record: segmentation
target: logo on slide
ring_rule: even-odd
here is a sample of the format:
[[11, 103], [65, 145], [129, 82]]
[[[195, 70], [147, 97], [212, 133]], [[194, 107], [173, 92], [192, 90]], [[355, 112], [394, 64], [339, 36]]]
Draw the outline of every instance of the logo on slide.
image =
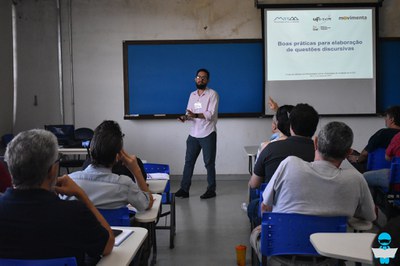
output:
[[342, 20], [366, 20], [368, 19], [367, 16], [339, 16], [339, 18], [337, 19]]
[[326, 17], [318, 17], [320, 16], [313, 18], [313, 21], [317, 22], [319, 24], [327, 22], [332, 20], [332, 18], [330, 16]]
[[372, 252], [373, 252], [375, 258], [379, 258], [380, 265], [381, 264], [389, 264], [390, 259], [395, 257], [398, 248], [390, 248], [389, 244], [391, 243], [391, 237], [388, 233], [384, 232], [382, 232], [378, 237], [378, 241], [381, 246], [378, 248], [372, 248]]
[[279, 17], [275, 17], [274, 22], [275, 23], [298, 23], [300, 21], [298, 17], [294, 16], [289, 16], [285, 17], [281, 16], [277, 16]]

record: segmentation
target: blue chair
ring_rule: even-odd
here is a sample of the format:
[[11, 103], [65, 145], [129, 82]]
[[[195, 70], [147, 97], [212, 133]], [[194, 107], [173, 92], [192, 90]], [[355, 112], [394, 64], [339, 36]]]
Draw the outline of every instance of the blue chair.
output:
[[6, 134], [5, 134], [1, 137], [1, 141], [3, 144], [5, 148], [9, 142], [14, 138], [14, 135], [10, 133]]
[[296, 214], [267, 212], [262, 215], [261, 243], [262, 265], [266, 265], [266, 260], [268, 256], [289, 255], [320, 256], [319, 255], [310, 242], [310, 235], [319, 232], [346, 232], [347, 226], [347, 218], [343, 216], [330, 217]]
[[[144, 168], [147, 174], [156, 173], [161, 173], [170, 174], [170, 170], [169, 165], [163, 164], [148, 163], [144, 163]], [[163, 194], [162, 195], [162, 203], [165, 204], [170, 204], [171, 199], [170, 186], [170, 181], [168, 180], [166, 187]]]
[[389, 185], [388, 189], [379, 187], [376, 188], [375, 203], [379, 208], [385, 215], [388, 221], [389, 220], [399, 215], [400, 215], [400, 164], [399, 157], [394, 157], [392, 161], [390, 168]]
[[383, 169], [387, 168], [388, 169], [390, 168], [391, 164], [391, 162], [386, 160], [385, 157], [385, 148], [379, 148], [369, 153], [368, 152], [367, 171], [369, 171]]
[[3, 266], [77, 266], [76, 258], [74, 257], [67, 257], [65, 258], [43, 259], [10, 259], [0, 258], [0, 265]]
[[[162, 204], [166, 205], [170, 205], [170, 210], [160, 214], [160, 217], [164, 217], [170, 215], [170, 226], [156, 226], [156, 229], [170, 230], [170, 249], [174, 249], [174, 238], [176, 231], [176, 226], [175, 203], [175, 193], [170, 193], [170, 181], [168, 180], [166, 187], [162, 195]], [[156, 173], [163, 173], [170, 174], [170, 170], [169, 165], [165, 164], [144, 163], [144, 168], [147, 174]]]
[[400, 157], [393, 157], [391, 163], [400, 163]]
[[257, 189], [257, 193], [259, 197], [259, 210], [258, 214], [259, 218], [262, 218], [261, 207], [261, 205], [263, 201], [263, 193], [268, 184], [269, 183], [262, 183], [260, 187]]
[[395, 206], [400, 206], [400, 163], [393, 163], [391, 164], [390, 173], [390, 177], [388, 195], [388, 201]]
[[126, 207], [121, 207], [123, 208], [113, 209], [98, 209], [99, 211], [107, 221], [108, 222], [110, 226], [129, 226], [131, 225], [130, 218], [130, 210]]

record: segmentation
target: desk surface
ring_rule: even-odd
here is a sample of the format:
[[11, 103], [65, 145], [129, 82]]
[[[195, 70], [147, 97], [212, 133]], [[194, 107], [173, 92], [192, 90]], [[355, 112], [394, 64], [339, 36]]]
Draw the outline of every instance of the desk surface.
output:
[[158, 194], [153, 194], [154, 202], [152, 208], [149, 210], [138, 212], [135, 215], [135, 220], [139, 222], [147, 223], [156, 221], [157, 220], [161, 204], [162, 196]]
[[60, 153], [64, 155], [87, 155], [88, 153], [88, 152], [86, 148], [60, 148], [58, 149], [59, 153]]
[[141, 246], [146, 237], [148, 233], [147, 229], [139, 227], [118, 227], [112, 226], [113, 229], [122, 229], [126, 228], [128, 229], [132, 229], [134, 232], [118, 246], [113, 248], [113, 250], [111, 254], [102, 258], [97, 265], [109, 266], [124, 265], [128, 265], [132, 260]]
[[146, 182], [149, 186], [149, 190], [153, 193], [163, 193], [166, 187], [168, 180], [158, 179], [147, 179]]
[[371, 265], [373, 261], [371, 246], [376, 234], [371, 233], [315, 233], [310, 236], [310, 240], [312, 244], [318, 253], [324, 256], [340, 259], [348, 260], [356, 262], [359, 262]]

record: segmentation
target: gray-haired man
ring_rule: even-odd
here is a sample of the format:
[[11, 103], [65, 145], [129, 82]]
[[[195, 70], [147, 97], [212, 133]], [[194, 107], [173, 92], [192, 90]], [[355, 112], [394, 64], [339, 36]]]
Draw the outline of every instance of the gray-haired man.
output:
[[[95, 257], [111, 253], [115, 241], [111, 228], [94, 206], [82, 189], [67, 176], [57, 177], [59, 165], [57, 139], [52, 133], [44, 130], [36, 129], [20, 133], [8, 144], [5, 156], [12, 177], [13, 187], [8, 189], [0, 199], [0, 258], [37, 259], [41, 259], [65, 257], [75, 257], [79, 265], [84, 265], [85, 255]], [[55, 193], [76, 197], [79, 201], [63, 201]]]
[[[341, 163], [351, 151], [351, 147], [353, 140], [353, 132], [347, 125], [341, 122], [330, 122], [322, 128], [318, 135], [314, 140], [315, 150], [314, 162], [307, 162], [295, 156], [290, 156], [281, 162], [263, 193], [262, 211], [269, 211], [283, 213], [294, 213], [324, 216], [341, 216], [354, 217], [369, 221], [376, 220], [373, 201], [366, 182], [361, 173], [354, 169], [344, 169], [340, 168]], [[251, 245], [259, 252], [259, 241], [256, 241], [261, 230], [258, 226], [253, 232], [251, 238]]]

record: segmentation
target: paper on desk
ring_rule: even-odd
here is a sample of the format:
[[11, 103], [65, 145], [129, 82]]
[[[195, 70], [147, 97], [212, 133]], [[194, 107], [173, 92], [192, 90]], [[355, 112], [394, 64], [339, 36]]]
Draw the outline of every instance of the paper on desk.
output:
[[120, 230], [124, 231], [115, 238], [115, 242], [114, 246], [118, 246], [128, 237], [134, 232], [132, 229], [122, 229]]
[[147, 174], [147, 179], [151, 180], [151, 179], [155, 180], [159, 179], [157, 180], [169, 180], [169, 174], [163, 173], [150, 173], [152, 174]]
[[137, 209], [130, 204], [128, 204], [127, 207], [129, 210], [130, 211], [136, 213], [137, 213]]

